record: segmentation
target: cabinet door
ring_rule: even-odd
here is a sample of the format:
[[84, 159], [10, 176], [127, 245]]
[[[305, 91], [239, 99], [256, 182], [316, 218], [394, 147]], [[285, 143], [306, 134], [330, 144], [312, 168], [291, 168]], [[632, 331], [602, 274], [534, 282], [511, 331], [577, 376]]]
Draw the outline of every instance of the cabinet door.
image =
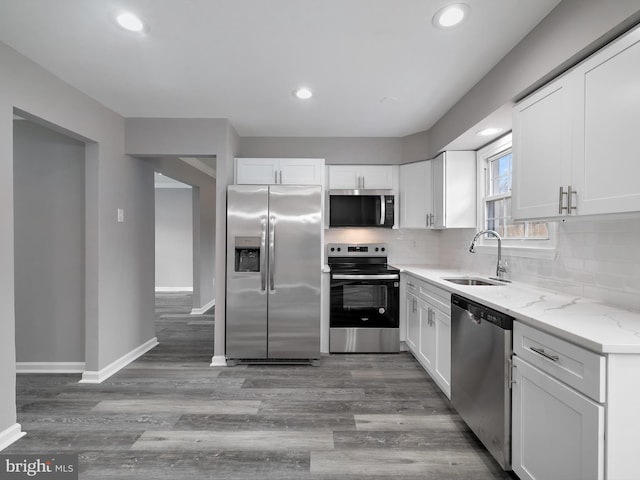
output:
[[430, 162], [425, 161], [400, 166], [400, 228], [427, 228], [428, 224], [428, 216], [432, 211], [431, 166]]
[[592, 401], [514, 355], [514, 381], [512, 393], [513, 412], [512, 425], [512, 468], [521, 480], [573, 479], [592, 480], [604, 478], [604, 407]]
[[350, 165], [331, 165], [328, 167], [329, 173], [329, 189], [355, 189], [359, 188], [358, 183], [358, 179], [359, 175], [358, 166]]
[[419, 356], [422, 364], [429, 373], [433, 377], [435, 369], [436, 339], [434, 321], [434, 311], [425, 301], [418, 300], [418, 310], [420, 325], [420, 329]]
[[417, 354], [419, 341], [419, 329], [418, 306], [418, 300], [416, 296], [411, 294], [407, 294], [406, 299], [407, 325], [406, 341], [407, 345], [414, 354]]
[[445, 175], [445, 154], [443, 153], [431, 160], [432, 190], [432, 205], [433, 215], [431, 224], [431, 228], [444, 228], [446, 224], [446, 214], [445, 210], [446, 206], [445, 201], [445, 184], [446, 180]]
[[560, 187], [566, 188], [570, 183], [572, 155], [572, 110], [575, 106], [570, 77], [566, 76], [555, 81], [516, 105], [513, 112], [513, 168], [512, 215], [514, 219], [529, 219], [554, 217], [559, 215]]
[[281, 184], [294, 185], [323, 185], [324, 161], [321, 159], [314, 159], [305, 158], [301, 159], [280, 159], [280, 176]]
[[279, 159], [257, 158], [236, 158], [236, 184], [254, 184], [259, 185], [274, 184], [278, 183], [278, 179]]
[[451, 321], [450, 316], [434, 308], [434, 318], [435, 340], [436, 350], [434, 360], [434, 378], [446, 395], [450, 398], [451, 359]]
[[638, 151], [638, 123], [640, 108], [640, 30], [636, 30], [595, 55], [578, 67], [575, 73], [579, 78], [580, 98], [584, 98], [583, 111], [580, 116], [585, 122], [577, 123], [576, 146], [577, 154], [574, 166], [574, 184], [578, 195], [577, 214], [597, 214], [640, 211], [640, 165]]
[[393, 170], [391, 165], [364, 165], [360, 167], [360, 176], [363, 177], [363, 183], [362, 188], [369, 189], [393, 189]]

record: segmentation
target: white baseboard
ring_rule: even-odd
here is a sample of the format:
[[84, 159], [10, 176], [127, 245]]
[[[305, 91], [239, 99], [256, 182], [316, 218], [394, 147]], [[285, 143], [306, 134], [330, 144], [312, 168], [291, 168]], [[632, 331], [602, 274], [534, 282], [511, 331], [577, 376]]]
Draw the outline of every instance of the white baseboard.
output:
[[213, 356], [212, 358], [211, 365], [209, 366], [216, 367], [222, 366], [226, 367], [227, 366], [226, 362], [226, 358], [223, 354], [219, 356]]
[[83, 373], [85, 370], [85, 362], [16, 362], [16, 373], [20, 374], [33, 373], [54, 373], [58, 374], [75, 373]]
[[156, 337], [153, 338], [144, 343], [118, 359], [106, 367], [98, 371], [85, 371], [79, 383], [96, 384], [101, 383], [138, 358], [159, 344]]
[[26, 435], [26, 432], [22, 432], [20, 424], [16, 423], [15, 424], [1, 432], [0, 433], [0, 451], [5, 449], [19, 439]]
[[208, 303], [202, 307], [198, 308], [193, 308], [191, 312], [191, 315], [202, 315], [206, 313], [208, 311], [215, 306], [215, 298]]
[[156, 286], [155, 288], [155, 292], [160, 293], [182, 292], [193, 292], [193, 287], [160, 287]]

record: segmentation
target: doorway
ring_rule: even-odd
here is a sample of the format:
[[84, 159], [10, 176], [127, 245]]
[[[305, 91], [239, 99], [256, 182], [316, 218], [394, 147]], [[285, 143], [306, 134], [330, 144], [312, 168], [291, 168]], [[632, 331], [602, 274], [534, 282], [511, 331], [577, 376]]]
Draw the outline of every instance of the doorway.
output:
[[17, 373], [82, 373], [85, 366], [85, 143], [19, 116], [14, 116], [14, 210], [16, 355]]

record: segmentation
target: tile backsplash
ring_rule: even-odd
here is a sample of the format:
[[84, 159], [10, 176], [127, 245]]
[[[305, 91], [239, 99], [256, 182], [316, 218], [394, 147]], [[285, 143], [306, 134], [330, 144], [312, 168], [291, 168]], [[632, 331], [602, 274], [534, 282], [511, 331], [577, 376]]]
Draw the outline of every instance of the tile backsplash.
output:
[[389, 243], [388, 262], [394, 264], [426, 264], [437, 265], [439, 260], [440, 233], [435, 231], [421, 230], [409, 230], [374, 228], [331, 228], [325, 230], [325, 243]]
[[[506, 253], [502, 255], [508, 262], [508, 278], [568, 295], [586, 297], [629, 310], [640, 311], [640, 215], [620, 217], [593, 217], [589, 219], [572, 219], [557, 224], [557, 248], [552, 258], [523, 258]], [[469, 253], [468, 249], [475, 230], [459, 230], [443, 231], [440, 240], [439, 264], [494, 275], [496, 262], [496, 253]]]

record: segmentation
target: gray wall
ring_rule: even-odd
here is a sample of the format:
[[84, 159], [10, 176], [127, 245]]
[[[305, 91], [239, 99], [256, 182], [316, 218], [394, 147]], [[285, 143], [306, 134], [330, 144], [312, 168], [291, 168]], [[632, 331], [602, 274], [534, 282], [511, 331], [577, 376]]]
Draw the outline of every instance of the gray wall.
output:
[[25, 120], [14, 120], [14, 178], [16, 357], [18, 362], [85, 362], [85, 332], [84, 326], [85, 306], [85, 285], [84, 281], [85, 259], [84, 239], [85, 235], [84, 209], [85, 179], [84, 174], [85, 144]]
[[241, 137], [237, 156], [244, 157], [324, 158], [327, 164], [399, 164], [402, 160], [402, 140], [398, 138], [353, 138], [333, 137], [329, 138], [301, 137]]
[[155, 288], [174, 289], [193, 289], [193, 192], [191, 187], [180, 187], [176, 188], [155, 188]]
[[[157, 170], [194, 187], [194, 239], [193, 255], [194, 261], [194, 307], [199, 308], [218, 300], [215, 284], [217, 247], [216, 242], [217, 216], [219, 215], [217, 199], [218, 180], [211, 177], [180, 160], [179, 157], [216, 157], [216, 165], [225, 164], [227, 152], [227, 131], [229, 127], [227, 119], [182, 119], [160, 118], [129, 118], [125, 120], [126, 126], [125, 150], [128, 154], [147, 159], [150, 165]], [[226, 183], [223, 183], [222, 192], [226, 197]], [[227, 217], [222, 209], [222, 221]]]
[[[13, 110], [38, 118], [48, 125], [86, 142], [85, 175], [85, 227], [86, 268], [85, 357], [87, 370], [98, 371], [145, 342], [154, 337], [154, 251], [148, 247], [154, 243], [153, 212], [154, 194], [153, 169], [145, 162], [127, 157], [124, 153], [124, 119], [57, 78], [5, 45], [0, 43], [0, 64], [2, 68], [0, 79], [0, 266], [0, 393], [0, 432], [16, 424], [15, 391], [15, 310], [13, 192]], [[117, 223], [116, 208], [125, 209], [125, 223]]]

